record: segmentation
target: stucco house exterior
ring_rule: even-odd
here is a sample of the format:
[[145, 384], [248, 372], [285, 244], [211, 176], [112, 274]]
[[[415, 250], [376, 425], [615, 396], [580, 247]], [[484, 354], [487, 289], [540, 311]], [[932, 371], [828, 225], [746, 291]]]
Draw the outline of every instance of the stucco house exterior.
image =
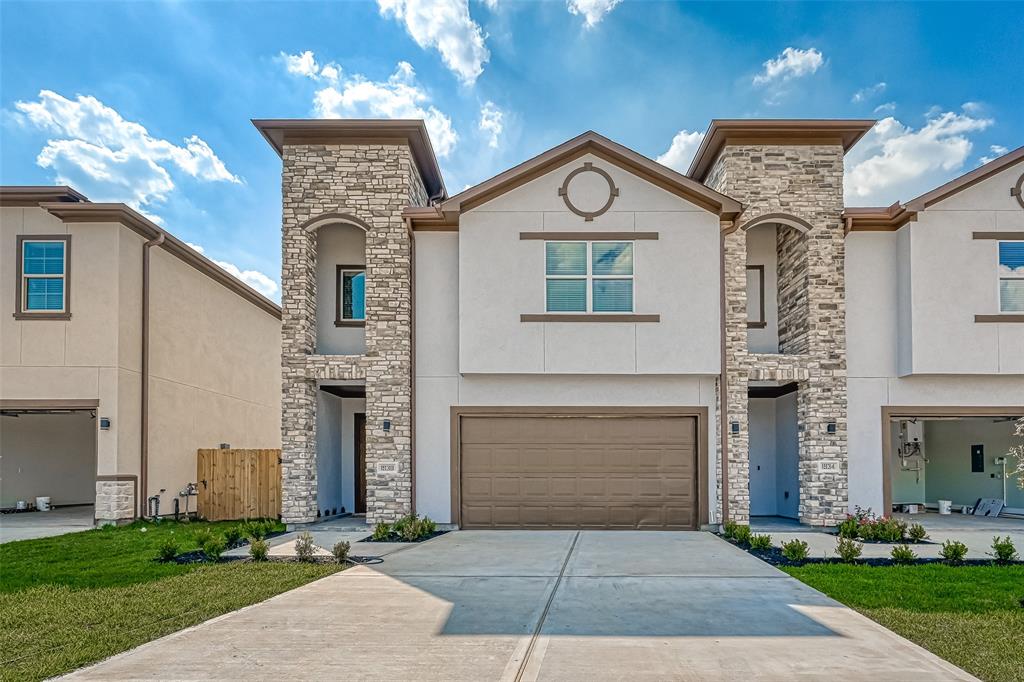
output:
[[94, 505], [95, 520], [119, 522], [155, 512], [157, 498], [161, 515], [172, 513], [185, 485], [197, 482], [196, 448], [220, 446], [274, 448], [280, 445], [280, 308], [158, 225], [124, 204], [94, 203], [69, 187], [4, 187], [0, 191], [0, 501], [3, 508], [46, 495], [53, 505]]
[[465, 528], [693, 528], [756, 516], [783, 516], [816, 525], [833, 525], [858, 505], [886, 513], [898, 505], [973, 504], [976, 499], [1005, 497], [1006, 506], [1024, 512], [1020, 494], [1003, 491], [998, 459], [1011, 439], [1013, 419], [1024, 412], [1024, 147], [916, 199], [884, 208], [844, 206], [843, 156], [874, 125], [870, 120], [715, 120], [687, 173], [679, 173], [590, 131], [473, 187], [449, 196], [422, 121], [262, 120], [253, 122], [283, 161], [282, 423], [284, 520], [296, 526], [339, 514], [364, 514], [368, 524], [414, 512]]

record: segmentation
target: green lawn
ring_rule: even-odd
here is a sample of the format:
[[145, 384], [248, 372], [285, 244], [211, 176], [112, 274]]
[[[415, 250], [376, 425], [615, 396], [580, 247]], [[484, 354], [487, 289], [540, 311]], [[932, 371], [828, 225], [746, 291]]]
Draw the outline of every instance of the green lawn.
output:
[[181, 542], [181, 552], [195, 550], [192, 533], [203, 526], [220, 532], [231, 523], [202, 523], [180, 524], [166, 522], [159, 525], [149, 524], [93, 530], [56, 537], [0, 544], [0, 680], [37, 680], [64, 673], [213, 617], [249, 605], [337, 571], [337, 564], [227, 563], [212, 565], [184, 565], [153, 562], [158, 544], [170, 534]]
[[783, 568], [786, 572], [982, 679], [989, 682], [1024, 680], [1024, 586], [1024, 566], [977, 566], [951, 567], [937, 564], [899, 567], [879, 567], [818, 564]]

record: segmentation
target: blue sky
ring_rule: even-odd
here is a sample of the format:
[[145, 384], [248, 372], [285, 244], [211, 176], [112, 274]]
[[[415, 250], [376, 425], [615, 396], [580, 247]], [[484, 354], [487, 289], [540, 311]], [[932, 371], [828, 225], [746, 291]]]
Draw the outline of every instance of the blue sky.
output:
[[274, 298], [279, 274], [280, 160], [249, 123], [250, 118], [332, 116], [425, 117], [452, 194], [590, 128], [683, 171], [710, 119], [717, 117], [877, 117], [881, 124], [847, 156], [847, 204], [880, 205], [907, 200], [1024, 142], [1024, 101], [1020, 89], [1024, 15], [1013, 4], [865, 3], [686, 4], [600, 0], [533, 2], [442, 0], [379, 0], [367, 2], [4, 2], [0, 6], [0, 183], [11, 184], [71, 183], [94, 200], [128, 202]]

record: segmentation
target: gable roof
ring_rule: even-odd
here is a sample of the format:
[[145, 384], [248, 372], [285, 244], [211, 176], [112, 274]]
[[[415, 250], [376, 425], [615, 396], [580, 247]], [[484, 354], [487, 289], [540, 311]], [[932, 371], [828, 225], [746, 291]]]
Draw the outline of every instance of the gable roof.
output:
[[452, 229], [457, 227], [460, 214], [487, 202], [586, 154], [597, 156], [665, 190], [682, 197], [728, 221], [734, 220], [743, 207], [739, 202], [605, 137], [593, 131], [588, 131], [431, 207], [409, 207], [404, 214], [416, 229]]
[[[903, 204], [897, 202], [888, 207], [847, 207], [843, 214], [847, 231], [892, 231], [898, 229], [908, 222], [916, 220], [917, 214], [933, 205], [969, 188], [1018, 163], [1024, 162], [1024, 145]], [[1024, 206], [1024, 198], [1017, 194], [1018, 201]], [[1022, 191], [1019, 186], [1013, 190]]]
[[877, 121], [870, 119], [713, 119], [687, 172], [687, 176], [703, 182], [722, 148], [728, 143], [759, 144], [812, 144], [841, 143], [845, 153], [872, 128]]
[[280, 157], [286, 144], [376, 144], [403, 141], [409, 146], [429, 197], [447, 196], [442, 175], [433, 150], [424, 121], [419, 119], [252, 119], [252, 123]]
[[84, 195], [69, 186], [0, 186], [0, 206], [36, 206], [43, 202], [87, 202], [88, 200]]

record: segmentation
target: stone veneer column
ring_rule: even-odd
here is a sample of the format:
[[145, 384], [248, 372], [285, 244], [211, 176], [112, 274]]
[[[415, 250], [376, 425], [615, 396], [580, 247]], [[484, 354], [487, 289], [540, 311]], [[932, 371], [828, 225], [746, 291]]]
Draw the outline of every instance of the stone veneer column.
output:
[[[283, 371], [282, 416], [282, 519], [289, 524], [313, 522], [317, 517], [316, 380], [326, 378], [364, 378], [366, 390], [366, 452], [367, 522], [389, 521], [412, 511], [412, 323], [411, 240], [402, 213], [408, 205], [427, 205], [427, 196], [408, 147], [404, 144], [345, 144], [285, 145], [283, 152], [282, 357]], [[316, 355], [316, 234], [303, 226], [322, 215], [347, 214], [371, 227], [366, 234], [366, 354], [362, 356]], [[385, 460], [398, 463], [398, 474], [378, 477], [376, 463]], [[390, 421], [390, 429], [384, 430], [385, 420]]]
[[[730, 516], [739, 523], [749, 520], [748, 380], [798, 381], [800, 520], [805, 523], [830, 526], [843, 518], [848, 510], [844, 264], [844, 234], [841, 219], [842, 210], [843, 148], [838, 144], [795, 145], [727, 144], [712, 166], [705, 184], [744, 203], [743, 222], [771, 213], [787, 214], [808, 222], [812, 227], [799, 244], [788, 227], [779, 231], [780, 281], [806, 288], [806, 293], [792, 290], [783, 295], [791, 307], [781, 354], [750, 354], [746, 342], [746, 234], [738, 230], [725, 237], [727, 415], [726, 423], [740, 422], [740, 435], [729, 433]], [[835, 433], [827, 433], [828, 423], [836, 423]]]

